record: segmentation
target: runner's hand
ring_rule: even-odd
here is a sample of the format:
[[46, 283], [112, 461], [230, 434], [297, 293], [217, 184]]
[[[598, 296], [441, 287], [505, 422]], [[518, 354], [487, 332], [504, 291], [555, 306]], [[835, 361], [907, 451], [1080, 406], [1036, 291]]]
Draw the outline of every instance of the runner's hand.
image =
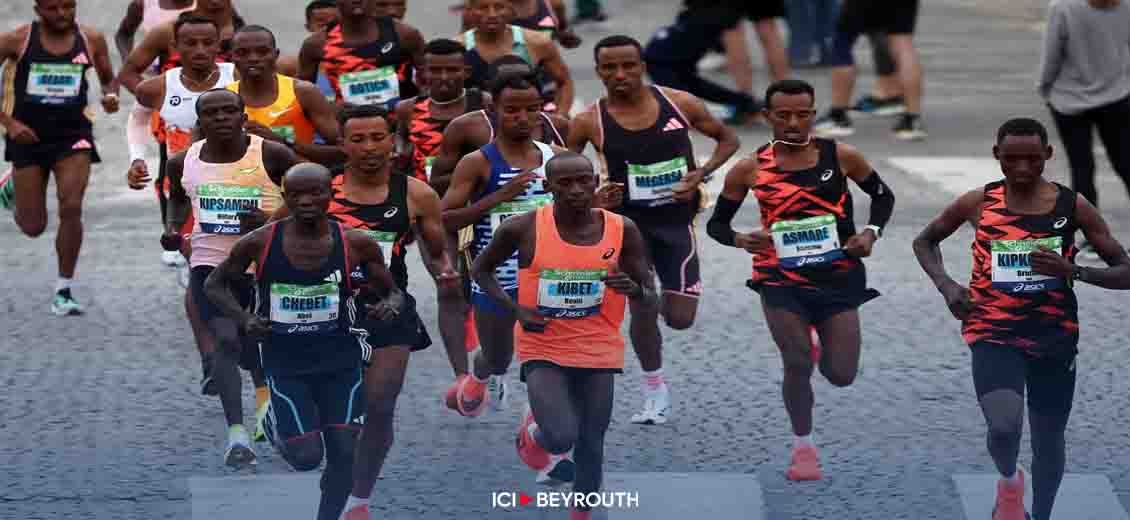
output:
[[6, 128], [8, 135], [14, 142], [27, 145], [39, 143], [39, 139], [35, 131], [18, 120], [12, 119]]
[[641, 296], [643, 292], [641, 287], [625, 273], [613, 268], [602, 280], [606, 286], [617, 292], [631, 299]]
[[516, 198], [525, 193], [530, 185], [539, 176], [530, 170], [525, 170], [508, 181], [499, 189], [508, 201]]
[[952, 315], [960, 321], [965, 321], [971, 311], [973, 306], [967, 289], [959, 284], [951, 281], [950, 283], [940, 288], [940, 290]]
[[436, 275], [434, 278], [437, 289], [453, 289], [460, 288], [462, 278], [460, 274], [452, 270], [448, 269]]
[[519, 306], [515, 316], [525, 331], [536, 333], [544, 332], [545, 328], [548, 324], [550, 320], [533, 309], [523, 306]]
[[403, 295], [398, 291], [394, 291], [376, 304], [367, 304], [367, 317], [372, 320], [383, 321], [391, 321], [400, 317], [400, 309], [403, 304]]
[[562, 47], [569, 49], [575, 49], [581, 46], [583, 42], [582, 38], [576, 34], [573, 30], [569, 29], [570, 30], [562, 31], [557, 33], [557, 38]]
[[1073, 274], [1074, 266], [1070, 261], [1047, 248], [1041, 247], [1039, 251], [1034, 251], [1030, 253], [1030, 263], [1032, 270], [1040, 274], [1064, 278], [1071, 278]]
[[264, 139], [281, 143], [284, 142], [284, 138], [280, 136], [270, 128], [256, 121], [248, 120], [244, 126], [245, 130], [248, 134], [255, 135]]
[[857, 258], [864, 258], [870, 256], [876, 239], [873, 232], [865, 232], [856, 234], [849, 238], [842, 248], [846, 255]]
[[773, 245], [771, 235], [767, 232], [763, 230], [756, 230], [749, 233], [735, 233], [734, 238], [735, 247], [741, 248], [752, 254], [762, 254]]
[[266, 319], [257, 315], [250, 315], [245, 320], [242, 326], [244, 333], [249, 337], [257, 337], [259, 338], [268, 336], [270, 333], [270, 322]]
[[261, 209], [253, 206], [253, 208], [239, 212], [238, 217], [240, 225], [240, 234], [246, 234], [266, 224], [270, 217]]
[[691, 201], [698, 190], [698, 186], [702, 183], [706, 171], [699, 169], [687, 173], [681, 181], [675, 184], [672, 188], [674, 199], [681, 201]]
[[106, 114], [115, 114], [120, 108], [118, 94], [108, 93], [102, 96], [101, 103]]
[[183, 237], [178, 233], [164, 232], [160, 239], [160, 243], [165, 251], [180, 251], [183, 239]]
[[622, 183], [609, 182], [602, 185], [595, 191], [594, 207], [610, 210], [617, 208], [622, 204], [625, 185]]
[[127, 174], [127, 182], [130, 188], [136, 190], [144, 189], [151, 179], [148, 173], [147, 163], [143, 160], [137, 159], [132, 162]]

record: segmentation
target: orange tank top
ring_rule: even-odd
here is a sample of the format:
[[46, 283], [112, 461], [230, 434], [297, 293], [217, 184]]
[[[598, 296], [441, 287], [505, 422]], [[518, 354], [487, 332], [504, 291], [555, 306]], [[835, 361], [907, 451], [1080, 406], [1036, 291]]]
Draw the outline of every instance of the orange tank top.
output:
[[600, 209], [604, 222], [603, 236], [598, 244], [586, 246], [575, 245], [563, 241], [557, 229], [551, 204], [538, 209], [536, 215], [537, 236], [532, 260], [528, 267], [520, 268], [518, 274], [518, 304], [535, 309], [552, 320], [541, 333], [529, 333], [519, 325], [515, 325], [515, 343], [520, 361], [545, 360], [564, 367], [623, 369], [625, 342], [620, 330], [626, 307], [626, 297], [606, 287], [600, 279], [618, 264], [623, 242], [623, 217]]
[[[283, 75], [277, 73], [278, 95], [274, 103], [261, 107], [246, 106], [245, 110], [249, 119], [270, 128], [283, 137], [300, 144], [312, 144], [314, 140], [315, 130], [312, 123], [308, 120], [296, 94], [294, 78]], [[228, 90], [239, 94], [240, 81], [236, 81], [227, 85]]]

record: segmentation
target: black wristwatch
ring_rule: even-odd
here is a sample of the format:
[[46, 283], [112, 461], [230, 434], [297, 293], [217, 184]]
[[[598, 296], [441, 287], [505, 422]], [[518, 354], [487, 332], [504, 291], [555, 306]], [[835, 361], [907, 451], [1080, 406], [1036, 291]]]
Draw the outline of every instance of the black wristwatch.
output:
[[1075, 280], [1084, 282], [1088, 282], [1087, 270], [1084, 266], [1074, 265], [1072, 272], [1072, 280]]

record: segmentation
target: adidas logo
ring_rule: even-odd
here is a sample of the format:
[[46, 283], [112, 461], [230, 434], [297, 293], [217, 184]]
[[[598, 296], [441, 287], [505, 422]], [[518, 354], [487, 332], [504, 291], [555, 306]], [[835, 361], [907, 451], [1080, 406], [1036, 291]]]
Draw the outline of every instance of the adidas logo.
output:
[[77, 64], [81, 64], [86, 65], [91, 64], [85, 52], [84, 52], [72, 59], [72, 63]]
[[551, 28], [556, 26], [556, 22], [552, 16], [546, 16], [538, 22], [538, 26], [543, 27]]
[[679, 121], [673, 117], [668, 121], [663, 129], [664, 132], [685, 129], [685, 126]]
[[81, 139], [72, 146], [72, 150], [87, 150], [92, 149], [92, 145], [87, 139]]

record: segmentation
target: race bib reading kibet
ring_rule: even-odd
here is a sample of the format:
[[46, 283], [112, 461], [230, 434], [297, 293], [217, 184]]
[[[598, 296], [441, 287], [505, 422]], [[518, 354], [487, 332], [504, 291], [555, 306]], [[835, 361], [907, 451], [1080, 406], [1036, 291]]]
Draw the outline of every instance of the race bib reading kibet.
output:
[[826, 265], [845, 256], [840, 246], [836, 218], [830, 214], [798, 220], [776, 222], [770, 228], [775, 250], [777, 254], [780, 267], [787, 269], [795, 269], [808, 266]]
[[550, 318], [565, 319], [579, 319], [598, 313], [604, 297], [605, 287], [602, 278], [607, 275], [607, 270], [558, 270], [549, 269], [540, 271], [539, 278], [537, 308], [539, 313]]
[[490, 222], [492, 232], [497, 230], [503, 221], [510, 217], [532, 211], [549, 204], [553, 202], [552, 195], [546, 194], [531, 196], [524, 199], [505, 202], [491, 209], [490, 214]]
[[394, 102], [399, 99], [399, 81], [395, 69], [389, 66], [376, 69], [342, 74], [339, 78], [339, 83], [343, 99], [348, 103], [361, 105], [365, 104], [384, 105]]
[[32, 63], [30, 66], [26, 92], [31, 99], [42, 104], [64, 104], [77, 101], [80, 91], [84, 68], [82, 64], [58, 63]]
[[279, 334], [299, 334], [329, 332], [338, 329], [338, 315], [340, 308], [340, 296], [337, 282], [311, 286], [277, 283], [270, 285], [270, 318], [272, 331]]
[[668, 161], [646, 165], [627, 164], [627, 183], [629, 202], [650, 206], [674, 203], [673, 187], [684, 178], [688, 171], [686, 158], [680, 157]]
[[1062, 236], [1041, 239], [1021, 240], [995, 240], [991, 242], [991, 280], [994, 289], [1015, 293], [1029, 293], [1062, 288], [1065, 284], [1065, 279], [1039, 274], [1032, 270], [1030, 262], [1030, 253], [1044, 247], [1060, 255], [1062, 247]]
[[206, 233], [222, 235], [237, 235], [241, 232], [239, 220], [239, 214], [255, 208], [259, 208], [262, 193], [260, 187], [236, 186], [220, 184], [201, 184], [197, 188], [199, 214], [197, 218], [202, 231]]

